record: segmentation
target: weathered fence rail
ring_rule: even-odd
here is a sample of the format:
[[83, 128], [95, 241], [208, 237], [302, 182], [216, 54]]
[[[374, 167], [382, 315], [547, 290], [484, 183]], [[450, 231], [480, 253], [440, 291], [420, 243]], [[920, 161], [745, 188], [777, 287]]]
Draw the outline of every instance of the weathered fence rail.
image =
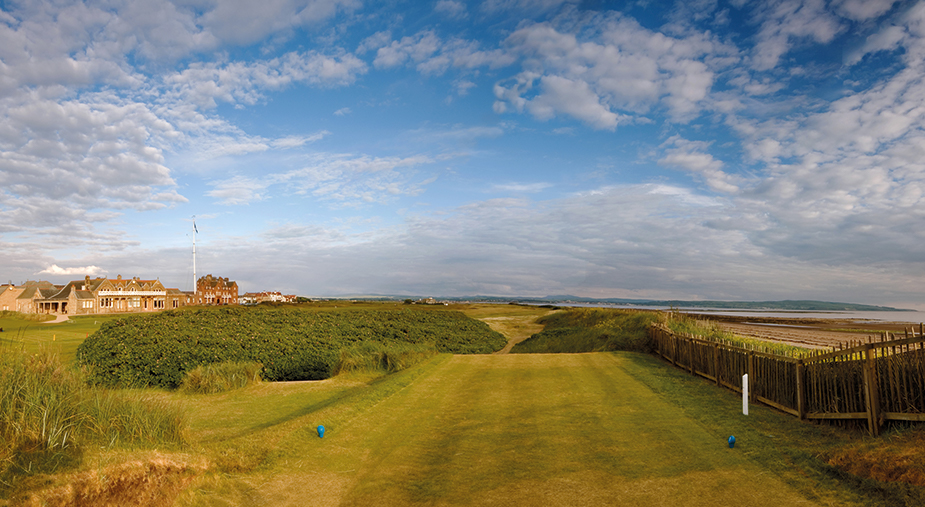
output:
[[676, 334], [663, 325], [653, 325], [649, 331], [657, 353], [672, 364], [729, 389], [740, 392], [742, 375], [749, 374], [749, 398], [804, 419], [851, 420], [865, 420], [871, 434], [876, 435], [887, 420], [925, 421], [925, 332], [907, 331], [901, 338], [888, 334], [836, 350], [809, 354], [801, 357], [790, 357], [753, 350], [728, 343], [708, 340], [696, 336]]

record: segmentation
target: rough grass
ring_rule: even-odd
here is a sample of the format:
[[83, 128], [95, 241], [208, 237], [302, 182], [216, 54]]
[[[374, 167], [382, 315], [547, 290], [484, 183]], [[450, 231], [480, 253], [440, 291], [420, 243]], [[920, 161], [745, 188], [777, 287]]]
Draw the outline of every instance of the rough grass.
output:
[[341, 350], [339, 359], [333, 370], [333, 375], [338, 375], [346, 373], [373, 373], [388, 374], [400, 371], [431, 358], [439, 352], [433, 344], [386, 343], [376, 342], [363, 342], [352, 347]]
[[262, 364], [254, 362], [227, 362], [200, 366], [186, 373], [179, 388], [181, 392], [200, 394], [211, 394], [243, 388], [261, 381], [260, 373], [262, 369]]
[[175, 505], [177, 499], [192, 481], [206, 470], [208, 465], [203, 459], [180, 455], [168, 455], [156, 453], [138, 453], [130, 459], [88, 470], [64, 475], [53, 479], [43, 488], [18, 495], [13, 500], [13, 504], [22, 507], [117, 507], [130, 506], [167, 507]]
[[754, 339], [740, 336], [723, 328], [721, 324], [715, 321], [702, 320], [683, 314], [671, 312], [662, 319], [671, 331], [681, 334], [692, 334], [706, 340], [718, 341], [732, 345], [772, 354], [793, 357], [798, 357], [811, 351], [810, 349], [772, 341]]
[[185, 420], [181, 411], [175, 404], [163, 399], [151, 399], [148, 392], [117, 392], [88, 387], [85, 372], [65, 366], [54, 353], [45, 351], [34, 354], [6, 346], [0, 352], [0, 498], [15, 492], [18, 484], [35, 475], [53, 473], [79, 465], [86, 448], [122, 446], [160, 446], [181, 444], [184, 438]]
[[535, 322], [545, 326], [542, 331], [519, 343], [511, 349], [511, 353], [572, 353], [606, 351], [648, 351], [650, 347], [647, 331], [650, 324], [659, 320], [660, 316], [659, 312], [592, 308], [572, 308], [567, 310], [550, 314], [540, 318]]

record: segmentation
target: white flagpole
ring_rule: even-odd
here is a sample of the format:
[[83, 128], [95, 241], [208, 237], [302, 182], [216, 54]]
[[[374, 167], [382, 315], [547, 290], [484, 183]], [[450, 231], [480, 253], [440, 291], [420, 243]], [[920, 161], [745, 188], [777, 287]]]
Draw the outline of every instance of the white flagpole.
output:
[[198, 232], [195, 222], [195, 215], [191, 218], [193, 218], [193, 272], [193, 287], [194, 297], [197, 293], [197, 289], [196, 266], [196, 235]]

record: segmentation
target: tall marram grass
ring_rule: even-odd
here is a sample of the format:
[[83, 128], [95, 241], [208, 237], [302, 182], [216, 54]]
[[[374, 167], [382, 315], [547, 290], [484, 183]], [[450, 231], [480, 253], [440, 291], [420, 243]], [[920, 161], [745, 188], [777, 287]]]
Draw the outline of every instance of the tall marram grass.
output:
[[29, 475], [37, 471], [52, 472], [59, 464], [78, 462], [82, 448], [89, 446], [157, 446], [181, 444], [184, 440], [186, 421], [180, 407], [164, 401], [157, 402], [133, 391], [111, 391], [89, 386], [86, 380], [86, 371], [65, 366], [54, 353], [43, 351], [34, 354], [4, 346], [0, 351], [0, 492], [10, 487], [18, 476]]
[[341, 350], [339, 359], [334, 368], [333, 375], [352, 372], [371, 372], [392, 373], [403, 370], [423, 361], [439, 353], [434, 344], [385, 343], [381, 342], [362, 342], [354, 346]]
[[737, 335], [727, 330], [719, 322], [699, 319], [682, 313], [671, 312], [666, 315], [664, 322], [670, 330], [676, 333], [694, 335], [702, 339], [721, 342], [741, 347], [759, 350], [763, 352], [787, 356], [797, 357], [810, 351], [809, 349], [773, 341], [754, 339]]
[[573, 308], [560, 312], [553, 313], [536, 320], [545, 326], [543, 331], [512, 347], [511, 353], [571, 353], [609, 351], [649, 351], [650, 347], [647, 329], [653, 323], [659, 321], [661, 317], [658, 312], [593, 308]]
[[226, 362], [199, 366], [185, 374], [180, 387], [182, 392], [201, 394], [212, 394], [242, 388], [261, 381], [260, 373], [264, 365], [256, 362]]

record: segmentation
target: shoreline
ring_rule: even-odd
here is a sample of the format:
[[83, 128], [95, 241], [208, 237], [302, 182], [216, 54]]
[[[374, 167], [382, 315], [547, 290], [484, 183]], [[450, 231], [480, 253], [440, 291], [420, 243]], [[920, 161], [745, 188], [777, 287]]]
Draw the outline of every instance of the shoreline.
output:
[[899, 335], [911, 330], [920, 335], [921, 323], [903, 322], [887, 322], [878, 320], [798, 318], [717, 315], [688, 312], [684, 314], [698, 319], [716, 322], [726, 330], [742, 336], [768, 341], [774, 341], [807, 348], [820, 349], [828, 349], [852, 342], [879, 340], [881, 333], [887, 332]]

